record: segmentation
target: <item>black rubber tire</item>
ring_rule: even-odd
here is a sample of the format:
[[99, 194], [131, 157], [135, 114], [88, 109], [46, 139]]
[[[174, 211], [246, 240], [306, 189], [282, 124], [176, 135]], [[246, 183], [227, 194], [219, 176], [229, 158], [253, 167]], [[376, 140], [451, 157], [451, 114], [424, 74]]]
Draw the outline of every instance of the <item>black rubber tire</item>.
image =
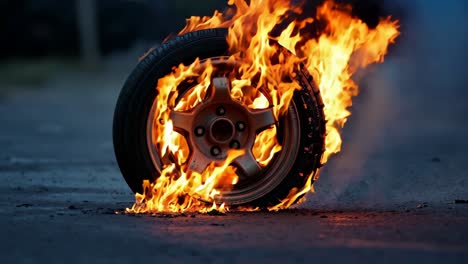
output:
[[[226, 55], [228, 48], [226, 41], [227, 29], [223, 28], [216, 28], [187, 33], [172, 39], [147, 54], [140, 62], [128, 78], [120, 94], [114, 114], [113, 133], [114, 149], [118, 164], [127, 183], [134, 192], [142, 192], [142, 181], [146, 179], [153, 181], [159, 176], [150, 156], [147, 146], [147, 119], [154, 100], [157, 95], [156, 87], [158, 79], [168, 74], [173, 67], [183, 63], [187, 65], [193, 62], [197, 57], [201, 59]], [[282, 182], [270, 192], [262, 197], [248, 203], [254, 206], [266, 207], [274, 205], [287, 196], [290, 190], [295, 187], [300, 189], [306, 182], [307, 176], [319, 168], [324, 147], [325, 125], [323, 106], [319, 90], [306, 70], [303, 70], [297, 75], [304, 89], [295, 92], [293, 100], [299, 116], [301, 133], [299, 151], [292, 169]]]

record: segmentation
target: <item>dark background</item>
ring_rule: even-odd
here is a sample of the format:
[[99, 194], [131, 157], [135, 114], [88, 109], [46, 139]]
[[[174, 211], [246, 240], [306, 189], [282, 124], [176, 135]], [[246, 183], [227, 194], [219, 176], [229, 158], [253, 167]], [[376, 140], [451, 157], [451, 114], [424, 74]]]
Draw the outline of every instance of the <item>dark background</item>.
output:
[[[77, 56], [79, 52], [79, 30], [77, 21], [79, 1], [65, 0], [1, 0], [0, 5], [0, 28], [4, 37], [8, 36], [8, 40], [1, 43], [1, 58], [32, 56], [45, 56], [56, 55]], [[113, 51], [130, 49], [137, 41], [159, 41], [172, 32], [176, 32], [182, 28], [186, 17], [195, 14], [211, 15], [215, 8], [221, 8], [225, 5], [224, 1], [213, 1], [207, 0], [193, 1], [185, 0], [163, 1], [142, 0], [138, 1], [132, 0], [92, 0], [97, 18], [96, 22], [98, 45], [101, 53], [108, 54]]]
[[[80, 50], [78, 12], [80, 1], [42, 0], [1, 0], [0, 5], [0, 32], [8, 39], [0, 44], [0, 59], [19, 57], [68, 56], [77, 56]], [[179, 31], [184, 25], [185, 18], [194, 15], [211, 15], [215, 9], [223, 10], [227, 6], [225, 1], [202, 0], [198, 1], [182, 0], [169, 1], [139, 0], [92, 0], [94, 10], [86, 10], [88, 16], [97, 16], [96, 22], [93, 26], [97, 28], [97, 42], [100, 53], [108, 54], [114, 51], [129, 49], [140, 41], [155, 42], [164, 39], [168, 34]], [[361, 0], [355, 1], [340, 1], [354, 4], [356, 14], [374, 26], [379, 17], [384, 15], [383, 1]], [[311, 0], [305, 4], [305, 14], [313, 15], [316, 4], [322, 1]]]

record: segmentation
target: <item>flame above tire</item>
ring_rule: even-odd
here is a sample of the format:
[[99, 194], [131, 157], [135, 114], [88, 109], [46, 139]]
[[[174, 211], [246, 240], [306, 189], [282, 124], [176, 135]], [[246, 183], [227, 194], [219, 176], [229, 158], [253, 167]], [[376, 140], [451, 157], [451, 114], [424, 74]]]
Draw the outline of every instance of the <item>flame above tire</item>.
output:
[[[261, 109], [271, 107], [276, 120], [286, 113], [295, 91], [302, 88], [295, 78], [298, 67], [305, 67], [313, 76], [321, 92], [327, 122], [326, 127], [325, 150], [321, 160], [322, 164], [326, 163], [331, 155], [340, 152], [342, 142], [340, 131], [351, 114], [348, 109], [352, 104], [352, 98], [358, 94], [358, 86], [351, 78], [357, 70], [373, 63], [383, 62], [389, 45], [399, 36], [399, 23], [388, 18], [381, 19], [377, 26], [371, 30], [363, 21], [351, 16], [351, 7], [328, 1], [318, 8], [315, 17], [299, 20], [293, 19], [303, 12], [301, 6], [292, 5], [289, 0], [251, 0], [249, 4], [244, 0], [230, 0], [228, 4], [232, 7], [223, 13], [216, 11], [212, 17], [192, 17], [187, 20], [187, 25], [179, 34], [210, 28], [225, 27], [229, 29], [227, 39], [230, 56], [224, 59], [240, 64], [231, 80], [231, 97], [251, 109]], [[234, 150], [229, 152], [224, 162], [213, 162], [202, 172], [191, 171], [186, 164], [190, 150], [183, 136], [175, 132], [170, 116], [172, 111], [184, 111], [192, 109], [203, 101], [211, 85], [212, 76], [216, 69], [209, 60], [201, 62], [197, 60], [190, 65], [179, 65], [168, 75], [158, 81], [156, 102], [157, 106], [154, 121], [153, 144], [159, 147], [161, 158], [169, 154], [175, 157], [171, 163], [165, 165], [160, 177], [153, 184], [145, 180], [143, 194], [136, 194], [136, 202], [128, 212], [169, 212], [225, 210], [224, 204], [218, 205], [220, 193], [233, 187], [238, 181], [236, 169], [230, 165], [233, 160], [245, 154], [244, 150]], [[252, 151], [258, 163], [265, 166], [281, 148], [276, 137], [276, 125], [258, 135]], [[269, 209], [273, 210], [287, 208], [312, 187], [313, 175], [310, 175], [306, 185], [301, 189], [291, 190], [287, 198]], [[177, 87], [188, 78], [196, 79], [196, 85], [177, 102]], [[308, 31], [308, 26], [318, 19], [323, 27], [318, 35]], [[279, 34], [273, 35], [280, 25], [282, 29]], [[208, 207], [206, 201], [211, 201], [213, 205]]]

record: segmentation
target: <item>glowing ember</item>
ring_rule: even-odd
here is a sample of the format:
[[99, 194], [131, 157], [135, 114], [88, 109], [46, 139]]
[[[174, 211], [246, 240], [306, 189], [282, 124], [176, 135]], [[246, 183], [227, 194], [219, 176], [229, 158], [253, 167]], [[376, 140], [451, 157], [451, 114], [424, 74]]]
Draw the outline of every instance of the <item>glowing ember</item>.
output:
[[[303, 64], [313, 76], [321, 92], [327, 122], [326, 127], [325, 151], [322, 160], [323, 165], [331, 155], [340, 151], [342, 140], [339, 132], [351, 114], [348, 109], [352, 104], [352, 97], [358, 95], [358, 87], [350, 78], [359, 69], [373, 63], [383, 62], [389, 44], [393, 43], [399, 34], [397, 21], [393, 21], [389, 18], [382, 19], [376, 28], [370, 29], [366, 24], [350, 15], [352, 8], [327, 1], [317, 9], [317, 17], [301, 20], [293, 20], [303, 11], [299, 6], [292, 6], [289, 0], [250, 0], [250, 4], [243, 0], [230, 0], [228, 4], [235, 8], [223, 13], [217, 12], [211, 17], [191, 17], [180, 34], [208, 28], [225, 27], [229, 29], [227, 39], [231, 55], [223, 60], [240, 63], [231, 79], [230, 97], [251, 109], [263, 109], [271, 107], [276, 120], [286, 113], [295, 91], [302, 87], [294, 77], [299, 66]], [[159, 80], [157, 85], [156, 112], [154, 116], [153, 144], [158, 148], [162, 157], [172, 156], [164, 166], [161, 175], [154, 183], [144, 181], [144, 194], [136, 194], [136, 202], [128, 212], [138, 213], [145, 212], [172, 212], [195, 211], [205, 212], [215, 209], [221, 211], [227, 210], [224, 204], [218, 205], [222, 191], [229, 191], [239, 180], [236, 170], [231, 164], [235, 159], [245, 154], [242, 150], [229, 151], [224, 162], [213, 162], [201, 173], [190, 170], [187, 164], [190, 150], [184, 137], [175, 131], [171, 117], [171, 111], [186, 111], [194, 108], [203, 101], [212, 84], [212, 78], [217, 69], [210, 60], [204, 61], [197, 60], [189, 66], [180, 65], [170, 74]], [[259, 164], [266, 166], [281, 148], [276, 137], [276, 125], [258, 134], [251, 152]], [[314, 175], [310, 175], [304, 188], [290, 190], [288, 197], [269, 210], [276, 210], [288, 207], [304, 194], [312, 189]], [[178, 99], [177, 87], [187, 79], [194, 79], [195, 86]], [[307, 26], [318, 18], [325, 25], [319, 34], [312, 37], [313, 33], [307, 31]], [[281, 24], [286, 25], [280, 33], [272, 37], [272, 32]]]

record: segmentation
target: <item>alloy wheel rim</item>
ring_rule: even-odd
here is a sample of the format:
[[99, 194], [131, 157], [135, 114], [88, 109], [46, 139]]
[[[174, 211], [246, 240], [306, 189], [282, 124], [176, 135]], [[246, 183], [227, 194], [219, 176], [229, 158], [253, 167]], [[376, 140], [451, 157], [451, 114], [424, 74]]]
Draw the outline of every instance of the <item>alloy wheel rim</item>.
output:
[[[251, 109], [230, 97], [231, 80], [222, 73], [213, 75], [206, 99], [188, 111], [171, 111], [170, 115], [175, 131], [183, 135], [189, 145], [190, 151], [187, 165], [190, 170], [201, 172], [213, 161], [221, 161], [225, 159], [228, 151], [232, 149], [245, 149], [245, 155], [239, 157], [231, 164], [238, 168], [239, 184], [229, 191], [222, 192], [218, 202], [224, 202], [231, 205], [246, 203], [261, 197], [279, 185], [292, 167], [297, 155], [300, 136], [300, 128], [297, 110], [292, 100], [286, 114], [277, 121], [275, 120], [272, 107], [261, 109]], [[272, 126], [277, 126], [281, 144], [283, 148], [266, 166], [262, 167], [256, 160], [252, 152], [252, 148], [258, 133]], [[158, 149], [152, 142], [154, 130], [153, 123], [157, 105], [154, 101], [147, 122], [147, 144], [150, 155], [156, 170], [160, 173], [163, 165]], [[229, 62], [223, 57], [210, 58], [211, 64], [219, 68], [231, 70], [240, 64]]]

